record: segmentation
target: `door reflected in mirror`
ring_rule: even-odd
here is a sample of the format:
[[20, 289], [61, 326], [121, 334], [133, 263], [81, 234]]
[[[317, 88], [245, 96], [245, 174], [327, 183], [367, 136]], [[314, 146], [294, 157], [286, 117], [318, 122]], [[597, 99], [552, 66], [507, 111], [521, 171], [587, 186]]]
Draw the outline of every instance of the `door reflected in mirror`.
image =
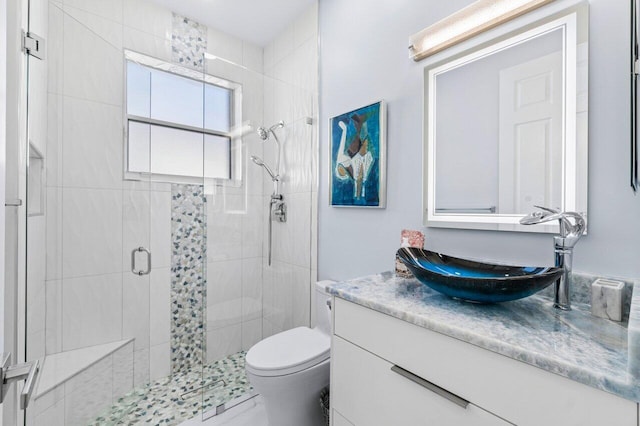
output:
[[[520, 218], [535, 209], [536, 205], [586, 213], [587, 175], [587, 95], [588, 51], [586, 5], [582, 5], [487, 44], [428, 66], [425, 70], [425, 221], [428, 226], [532, 231], [517, 224]], [[535, 231], [556, 232], [557, 224]]]

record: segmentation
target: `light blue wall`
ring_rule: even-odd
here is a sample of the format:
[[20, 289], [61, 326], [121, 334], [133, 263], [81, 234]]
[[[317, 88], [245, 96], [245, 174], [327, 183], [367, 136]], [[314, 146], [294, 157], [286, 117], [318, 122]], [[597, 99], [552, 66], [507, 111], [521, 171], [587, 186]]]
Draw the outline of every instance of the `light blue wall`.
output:
[[[391, 269], [402, 228], [424, 229], [428, 248], [454, 255], [516, 263], [543, 265], [553, 263], [552, 235], [422, 228], [422, 73], [425, 62], [415, 63], [407, 57], [408, 36], [469, 4], [471, 0], [410, 0], [375, 2], [367, 0], [323, 0], [319, 2], [320, 16], [320, 143], [319, 240], [319, 278], [344, 279]], [[574, 269], [582, 272], [632, 278], [640, 277], [640, 196], [634, 196], [629, 187], [629, 0], [590, 0], [590, 4], [589, 223], [589, 234], [582, 239], [575, 250]], [[375, 101], [385, 99], [388, 107], [388, 147], [387, 208], [379, 210], [332, 208], [328, 205], [328, 123], [330, 117]]]

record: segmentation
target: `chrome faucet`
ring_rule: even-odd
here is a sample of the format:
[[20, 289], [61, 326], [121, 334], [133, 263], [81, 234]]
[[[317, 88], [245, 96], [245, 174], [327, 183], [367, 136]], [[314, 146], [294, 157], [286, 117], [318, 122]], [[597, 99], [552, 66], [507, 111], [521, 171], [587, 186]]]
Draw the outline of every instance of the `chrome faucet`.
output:
[[555, 220], [559, 220], [560, 236], [554, 236], [555, 266], [563, 269], [563, 273], [558, 279], [555, 284], [554, 307], [563, 310], [571, 310], [571, 292], [570, 287], [571, 281], [573, 249], [585, 231], [586, 223], [582, 215], [575, 212], [561, 212], [557, 210], [539, 206], [534, 206], [542, 210], [534, 212], [522, 218], [519, 222], [524, 225], [532, 225], [539, 224]]

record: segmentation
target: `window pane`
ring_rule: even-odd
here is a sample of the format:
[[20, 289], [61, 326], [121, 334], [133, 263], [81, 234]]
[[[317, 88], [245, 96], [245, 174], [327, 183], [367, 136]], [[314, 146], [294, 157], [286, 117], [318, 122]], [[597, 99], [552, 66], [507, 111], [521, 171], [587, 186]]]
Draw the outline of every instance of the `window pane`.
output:
[[225, 132], [229, 132], [231, 116], [230, 112], [231, 104], [231, 90], [214, 85], [206, 84], [205, 87], [205, 128], [207, 129]]
[[145, 117], [150, 117], [150, 95], [151, 73], [149, 69], [134, 62], [127, 61], [127, 114]]
[[204, 157], [205, 163], [204, 162], [205, 177], [211, 178], [231, 179], [230, 168], [230, 139], [225, 137], [209, 135], [205, 135]]
[[151, 138], [152, 142], [151, 151], [151, 172], [157, 174], [188, 176], [202, 177], [203, 173], [203, 134], [189, 131], [175, 129], [153, 125], [151, 127]]
[[129, 121], [128, 130], [128, 165], [127, 170], [131, 172], [147, 173], [150, 172], [149, 166], [150, 146], [150, 125], [143, 123]]
[[152, 70], [151, 85], [151, 118], [179, 124], [201, 128], [203, 125], [203, 83], [187, 78], [161, 71], [156, 70]]

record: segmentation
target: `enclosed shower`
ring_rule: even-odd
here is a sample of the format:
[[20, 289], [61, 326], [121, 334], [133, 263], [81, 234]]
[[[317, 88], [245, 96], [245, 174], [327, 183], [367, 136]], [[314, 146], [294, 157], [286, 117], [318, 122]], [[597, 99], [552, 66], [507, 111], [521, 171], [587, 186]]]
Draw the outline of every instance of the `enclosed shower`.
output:
[[26, 425], [144, 424], [177, 424], [194, 417], [210, 417], [254, 396], [244, 372], [244, 352], [256, 342], [280, 331], [311, 323], [311, 288], [317, 276], [315, 263], [317, 172], [317, 3], [310, 3], [272, 38], [259, 45], [197, 20], [211, 12], [209, 3], [202, 2], [202, 14], [187, 16], [165, 5], [181, 3], [161, 0], [127, 0], [114, 7], [102, 7], [100, 2], [68, 2], [29, 0], [30, 30], [45, 39], [47, 58], [28, 57], [28, 133], [24, 139], [24, 224], [22, 293], [23, 359], [41, 361], [38, 384], [26, 413]]

